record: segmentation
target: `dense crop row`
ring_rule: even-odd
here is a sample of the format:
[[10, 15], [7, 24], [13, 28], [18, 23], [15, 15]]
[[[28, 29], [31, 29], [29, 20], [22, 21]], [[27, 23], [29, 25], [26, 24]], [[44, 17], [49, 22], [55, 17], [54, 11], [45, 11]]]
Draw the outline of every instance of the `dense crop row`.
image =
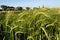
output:
[[60, 40], [60, 20], [59, 16], [60, 18], [60, 13], [58, 9], [51, 9], [45, 8], [41, 8], [41, 9], [27, 10], [21, 12], [19, 11], [0, 11], [0, 40], [3, 40], [1, 39], [6, 40]]

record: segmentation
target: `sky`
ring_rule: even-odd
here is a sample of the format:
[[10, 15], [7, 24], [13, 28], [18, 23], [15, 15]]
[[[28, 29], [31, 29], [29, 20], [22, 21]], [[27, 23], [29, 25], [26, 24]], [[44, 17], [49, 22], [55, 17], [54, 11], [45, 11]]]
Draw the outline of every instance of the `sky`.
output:
[[26, 7], [40, 7], [38, 6], [42, 7], [44, 5], [46, 7], [60, 7], [60, 0], [0, 0], [0, 5], [5, 5], [17, 7], [17, 6]]

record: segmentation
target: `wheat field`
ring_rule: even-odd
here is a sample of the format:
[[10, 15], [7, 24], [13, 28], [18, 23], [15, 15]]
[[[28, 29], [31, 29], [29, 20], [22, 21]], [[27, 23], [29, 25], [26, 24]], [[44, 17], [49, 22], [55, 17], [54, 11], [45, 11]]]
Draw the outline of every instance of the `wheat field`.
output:
[[0, 40], [60, 40], [60, 9], [56, 8], [40, 8], [38, 9], [33, 9], [35, 10], [29, 9], [31, 10], [17, 11], [0, 11]]

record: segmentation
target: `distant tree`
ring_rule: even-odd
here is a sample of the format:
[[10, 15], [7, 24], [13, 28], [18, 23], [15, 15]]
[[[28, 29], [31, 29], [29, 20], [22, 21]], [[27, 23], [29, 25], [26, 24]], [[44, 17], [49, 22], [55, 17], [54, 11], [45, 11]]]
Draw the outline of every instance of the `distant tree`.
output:
[[27, 10], [31, 9], [29, 8], [31, 7], [26, 7]]
[[5, 5], [1, 5], [2, 10], [7, 10], [7, 6]]
[[23, 10], [23, 7], [16, 7], [16, 10]]
[[44, 5], [41, 7], [44, 8]]
[[8, 10], [15, 10], [15, 7], [11, 6], [13, 7], [8, 6], [7, 9]]
[[35, 7], [32, 9], [40, 9], [36, 7]]
[[39, 7], [40, 9], [40, 6]]

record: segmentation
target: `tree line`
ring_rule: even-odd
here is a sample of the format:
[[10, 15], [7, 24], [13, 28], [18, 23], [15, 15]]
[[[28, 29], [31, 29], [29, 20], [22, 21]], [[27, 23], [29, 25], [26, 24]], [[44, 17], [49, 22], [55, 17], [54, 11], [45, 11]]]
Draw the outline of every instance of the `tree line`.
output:
[[[24, 10], [23, 7], [16, 7], [4, 5], [1, 5], [0, 7], [1, 7], [0, 11], [4, 11], [15, 10]], [[27, 10], [31, 9], [29, 8], [31, 7], [26, 7]]]

